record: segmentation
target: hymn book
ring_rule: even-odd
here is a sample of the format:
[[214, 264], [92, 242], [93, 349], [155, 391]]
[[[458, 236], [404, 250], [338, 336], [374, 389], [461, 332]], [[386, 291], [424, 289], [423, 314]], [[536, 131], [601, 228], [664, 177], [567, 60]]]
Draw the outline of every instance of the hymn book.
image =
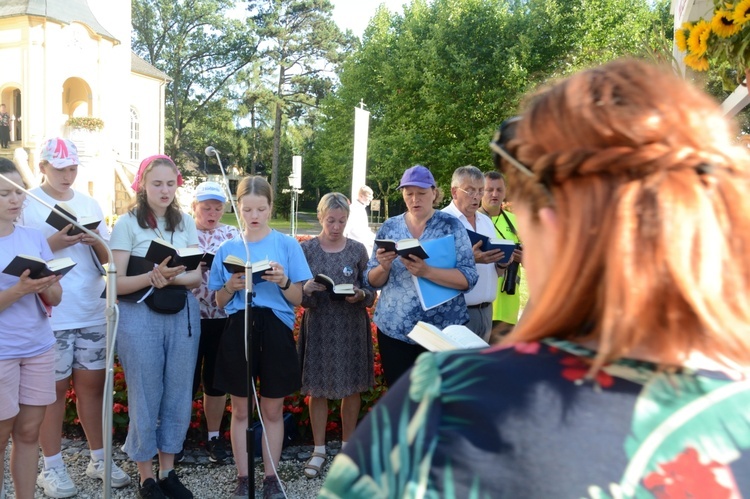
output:
[[[101, 222], [101, 220], [94, 217], [82, 217], [78, 218], [74, 210], [68, 205], [64, 203], [58, 203], [54, 207], [91, 231], [95, 230]], [[51, 211], [46, 220], [47, 223], [59, 231], [72, 224], [55, 211]], [[66, 234], [70, 236], [83, 233], [84, 231], [74, 225]]]
[[388, 251], [394, 251], [401, 257], [407, 258], [411, 255], [414, 255], [422, 259], [427, 259], [428, 255], [418, 239], [409, 238], [396, 241], [389, 239], [375, 239], [375, 245]]
[[145, 257], [149, 261], [160, 265], [167, 257], [171, 257], [167, 264], [168, 267], [177, 267], [183, 264], [189, 270], [197, 269], [205, 253], [197, 247], [185, 248], [176, 248], [165, 240], [158, 238], [151, 241], [150, 245]]
[[[256, 262], [251, 262], [251, 270], [253, 277], [253, 284], [257, 284], [268, 281], [262, 280], [262, 277], [266, 271], [271, 270], [269, 259], [264, 259]], [[234, 255], [228, 255], [223, 262], [225, 268], [231, 273], [245, 273], [245, 261]]]
[[505, 239], [493, 238], [484, 235], [466, 228], [466, 230], [473, 247], [477, 242], [481, 241], [482, 245], [478, 248], [483, 252], [495, 250], [501, 250], [503, 253], [503, 258], [496, 263], [503, 265], [509, 263], [515, 249], [516, 245], [515, 241]]
[[72, 269], [76, 264], [71, 258], [67, 257], [54, 259], [46, 261], [38, 257], [26, 255], [17, 255], [2, 272], [19, 277], [26, 269], [30, 269], [29, 278], [36, 279], [47, 277], [54, 275], [64, 275]]
[[335, 284], [331, 278], [323, 274], [317, 274], [314, 279], [314, 282], [322, 284], [326, 287], [327, 292], [330, 293], [332, 300], [342, 300], [347, 296], [354, 296], [355, 293], [353, 284]]
[[490, 346], [487, 343], [467, 327], [462, 325], [450, 325], [441, 330], [437, 327], [431, 324], [419, 321], [407, 336], [414, 341], [430, 351], [445, 351], [457, 349], [464, 349], [485, 348]]

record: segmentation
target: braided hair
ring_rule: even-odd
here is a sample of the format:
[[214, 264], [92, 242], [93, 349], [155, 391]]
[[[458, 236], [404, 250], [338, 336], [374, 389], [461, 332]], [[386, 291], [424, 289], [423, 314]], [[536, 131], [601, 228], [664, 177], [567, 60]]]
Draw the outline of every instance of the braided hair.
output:
[[669, 71], [637, 60], [621, 60], [574, 75], [531, 96], [506, 150], [534, 173], [522, 176], [514, 167], [507, 170], [513, 201], [528, 207], [533, 225], [541, 208], [554, 209], [559, 226], [555, 268], [509, 341], [531, 341], [550, 336], [597, 340], [600, 352], [595, 367], [644, 347], [667, 363], [677, 363], [694, 350], [719, 358], [750, 363], [750, 190], [747, 152], [733, 143], [734, 133], [715, 103]]

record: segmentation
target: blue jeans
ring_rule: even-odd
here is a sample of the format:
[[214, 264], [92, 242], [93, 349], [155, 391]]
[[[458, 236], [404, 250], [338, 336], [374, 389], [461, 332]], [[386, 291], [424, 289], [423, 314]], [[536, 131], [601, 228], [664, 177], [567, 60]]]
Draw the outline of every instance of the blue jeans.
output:
[[119, 302], [120, 318], [116, 344], [118, 354], [123, 366], [128, 393], [129, 430], [123, 449], [134, 462], [150, 461], [158, 450], [174, 454], [181, 450], [190, 421], [192, 409], [192, 384], [200, 337], [200, 314], [199, 305], [192, 293], [187, 293], [187, 307], [176, 314], [167, 315], [154, 312], [143, 303]]

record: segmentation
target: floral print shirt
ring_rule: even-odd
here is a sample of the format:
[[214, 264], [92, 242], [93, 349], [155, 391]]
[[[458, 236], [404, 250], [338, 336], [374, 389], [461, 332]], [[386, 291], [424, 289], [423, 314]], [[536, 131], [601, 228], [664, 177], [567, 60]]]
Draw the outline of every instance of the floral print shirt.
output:
[[10, 122], [10, 117], [8, 113], [6, 112], [2, 112], [4, 113], [0, 113], [0, 126], [5, 126], [5, 127], [9, 126]]
[[567, 342], [551, 340], [540, 343], [518, 344], [508, 348], [423, 354], [408, 375], [401, 378], [359, 426], [342, 454], [335, 459], [319, 497], [372, 498], [376, 497], [479, 498], [737, 498], [750, 495], [750, 380], [732, 380], [722, 372], [660, 369], [652, 363], [624, 359], [605, 366], [592, 381], [584, 380], [595, 352]]
[[[411, 275], [398, 257], [393, 263], [387, 281], [381, 289], [373, 319], [378, 328], [389, 337], [410, 343], [415, 343], [406, 336], [418, 321], [426, 322], [441, 328], [454, 324], [465, 324], [469, 318], [463, 293], [445, 303], [426, 311], [422, 309]], [[463, 273], [469, 284], [469, 290], [475, 286], [478, 277], [471, 244], [465, 229], [457, 218], [441, 211], [435, 211], [428, 221], [419, 242], [436, 239], [450, 235], [454, 236], [456, 251], [456, 268]], [[386, 220], [378, 231], [376, 238], [397, 240], [413, 238], [407, 226], [403, 214]], [[369, 272], [379, 264], [373, 251], [365, 275], [365, 284], [371, 286], [368, 279]]]
[[[215, 291], [208, 290], [208, 282], [210, 270], [210, 266], [202, 266], [202, 277], [200, 286], [191, 290], [200, 304], [201, 319], [207, 319], [226, 318], [227, 316], [223, 309], [217, 307], [215, 299]], [[199, 247], [202, 251], [207, 252], [215, 253], [222, 242], [241, 235], [236, 227], [228, 225], [219, 225], [216, 229], [206, 230], [198, 230]]]

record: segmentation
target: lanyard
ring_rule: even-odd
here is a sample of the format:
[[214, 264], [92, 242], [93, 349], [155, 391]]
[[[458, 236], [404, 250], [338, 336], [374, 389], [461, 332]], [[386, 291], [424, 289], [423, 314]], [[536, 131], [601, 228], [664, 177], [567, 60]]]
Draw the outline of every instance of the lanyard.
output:
[[514, 236], [518, 239], [517, 233], [515, 228], [506, 213], [501, 208], [499, 216], [491, 217], [487, 211], [482, 208], [480, 209], [491, 219], [496, 230], [500, 235], [502, 239], [509, 239], [503, 233], [497, 225], [497, 222], [501, 214], [506, 222], [508, 228], [513, 236]]
[[[157, 226], [153, 228], [154, 232], [158, 235], [159, 238], [165, 241], [166, 241], [161, 231], [158, 227], [158, 224]], [[170, 240], [170, 244], [173, 244], [174, 231], [171, 232]]]

